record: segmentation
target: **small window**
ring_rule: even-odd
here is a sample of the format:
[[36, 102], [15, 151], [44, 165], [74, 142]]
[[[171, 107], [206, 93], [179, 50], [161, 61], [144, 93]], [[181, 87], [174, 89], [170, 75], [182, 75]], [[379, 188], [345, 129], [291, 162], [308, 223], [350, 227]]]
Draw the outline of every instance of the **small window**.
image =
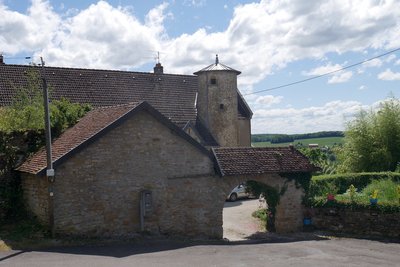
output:
[[224, 108], [224, 104], [220, 104], [220, 106], [219, 106], [222, 111]]
[[216, 85], [217, 83], [217, 79], [215, 78], [211, 78], [210, 81], [211, 85]]

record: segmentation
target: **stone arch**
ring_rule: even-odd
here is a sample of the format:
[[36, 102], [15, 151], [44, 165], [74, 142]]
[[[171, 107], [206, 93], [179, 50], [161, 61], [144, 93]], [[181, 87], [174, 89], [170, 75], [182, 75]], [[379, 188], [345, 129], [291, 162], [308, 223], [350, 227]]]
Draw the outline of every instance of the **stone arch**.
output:
[[275, 221], [275, 226], [276, 232], [281, 233], [293, 232], [301, 230], [303, 213], [302, 199], [304, 195], [304, 189], [297, 185], [294, 180], [289, 181], [288, 179], [277, 174], [271, 173], [265, 173], [267, 174], [232, 176], [225, 176], [218, 182], [222, 192], [222, 196], [218, 200], [218, 204], [221, 211], [221, 230], [222, 228], [222, 209], [223, 209], [226, 197], [230, 193], [233, 188], [239, 184], [250, 180], [262, 183], [272, 187], [281, 189], [285, 187], [284, 191], [280, 198], [279, 204], [276, 208]]

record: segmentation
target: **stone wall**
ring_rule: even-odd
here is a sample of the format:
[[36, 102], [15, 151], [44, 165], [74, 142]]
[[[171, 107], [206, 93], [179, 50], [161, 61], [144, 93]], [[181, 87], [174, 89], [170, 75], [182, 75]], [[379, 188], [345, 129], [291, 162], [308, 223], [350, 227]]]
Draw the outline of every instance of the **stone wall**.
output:
[[38, 176], [26, 174], [22, 174], [21, 181], [21, 185], [23, 192], [24, 201], [28, 211], [32, 214], [36, 216], [39, 221], [47, 226], [49, 217], [48, 216], [48, 200], [49, 194], [48, 196], [47, 178], [44, 176]]
[[[55, 167], [56, 179], [54, 186], [55, 223], [56, 233], [95, 236], [128, 236], [141, 231], [140, 212], [140, 191], [149, 189], [152, 193], [153, 209], [144, 219], [144, 230], [156, 234], [177, 235], [193, 237], [223, 238], [223, 220], [222, 213], [226, 197], [234, 187], [243, 182], [255, 180], [277, 188], [288, 187], [282, 198], [276, 212], [276, 229], [279, 233], [300, 230], [302, 223], [301, 203], [303, 191], [277, 174], [267, 174], [251, 176], [228, 176], [220, 177], [215, 174], [213, 160], [189, 142], [179, 136], [144, 110], [128, 119], [122, 124], [106, 133], [71, 156], [63, 163]], [[31, 175], [23, 175], [24, 193], [30, 208], [43, 221], [47, 219], [47, 190], [45, 178]]]
[[[229, 147], [234, 147], [238, 146], [238, 110], [237, 87], [237, 76], [236, 72], [228, 71], [207, 71], [198, 74], [199, 92], [198, 90], [197, 106], [198, 114], [220, 146]], [[211, 79], [216, 79], [216, 84], [211, 84]]]
[[251, 146], [251, 120], [247, 118], [242, 118], [241, 116], [238, 120], [238, 146], [249, 147]]
[[[55, 219], [56, 231], [60, 233], [70, 233], [90, 235], [127, 235], [140, 231], [140, 220], [139, 211], [140, 191], [146, 189], [152, 191], [153, 201], [153, 212], [145, 218], [145, 230], [155, 233], [166, 232], [172, 228], [171, 224], [180, 223], [171, 220], [171, 206], [168, 202], [187, 190], [185, 178], [195, 181], [197, 179], [210, 180], [213, 175], [213, 163], [211, 159], [191, 144], [174, 133], [150, 115], [144, 111], [129, 119], [120, 126], [112, 130], [70, 158], [56, 169], [55, 196]], [[203, 190], [208, 187], [197, 182], [198, 186], [196, 190]], [[184, 202], [176, 209], [182, 209], [186, 212], [185, 206], [188, 203]], [[176, 188], [170, 189], [170, 179], [177, 179], [173, 184]], [[207, 231], [194, 229], [192, 233]], [[184, 219], [188, 219], [189, 215], [184, 214]], [[175, 191], [176, 195], [169, 194]]]
[[356, 234], [364, 236], [382, 236], [400, 238], [400, 213], [384, 213], [372, 209], [368, 209], [361, 211], [353, 211], [349, 209], [327, 208], [315, 208], [312, 220], [313, 224], [317, 229], [333, 231], [333, 232], [340, 233]]

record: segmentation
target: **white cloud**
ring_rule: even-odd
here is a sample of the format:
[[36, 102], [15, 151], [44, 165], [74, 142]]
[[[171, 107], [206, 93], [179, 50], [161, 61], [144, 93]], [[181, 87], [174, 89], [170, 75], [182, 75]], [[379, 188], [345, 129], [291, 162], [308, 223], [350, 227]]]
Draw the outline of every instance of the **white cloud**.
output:
[[341, 71], [331, 77], [328, 81], [328, 83], [332, 84], [341, 83], [347, 82], [352, 77], [353, 73], [350, 71]]
[[395, 64], [396, 65], [400, 65], [400, 59], [396, 61]]
[[364, 90], [368, 88], [364, 85], [361, 85], [359, 88], [359, 90]]
[[400, 80], [400, 72], [393, 72], [389, 69], [386, 69], [385, 71], [378, 74], [378, 78], [382, 80], [386, 80], [391, 81], [396, 80]]
[[362, 109], [368, 109], [369, 107], [361, 104], [360, 102], [354, 101], [340, 101], [338, 100], [329, 102], [322, 106], [314, 106], [306, 108], [297, 109], [292, 107], [283, 109], [259, 109], [254, 111], [253, 124], [253, 133], [302, 133], [329, 130], [343, 130], [345, 123], [350, 120]]
[[375, 59], [368, 61], [361, 65], [365, 68], [375, 67], [379, 67], [383, 65], [381, 64], [383, 64], [381, 60], [377, 58], [376, 57]]
[[115, 8], [104, 1], [99, 1], [98, 3], [90, 5], [89, 7], [63, 22], [63, 28], [59, 29], [53, 38], [42, 51], [50, 64], [65, 66], [77, 66], [101, 68], [112, 68], [127, 69], [139, 66], [149, 61], [147, 57], [155, 50], [159, 50], [160, 42], [164, 37], [164, 32], [163, 21], [167, 15], [162, 12], [167, 8], [167, 4], [162, 4], [149, 11], [145, 18], [145, 23], [141, 23], [138, 19], [131, 14], [129, 10], [120, 7]]
[[[167, 72], [176, 73], [192, 73], [210, 63], [217, 52], [222, 62], [243, 72], [239, 79], [239, 85], [249, 88], [277, 69], [285, 67], [288, 63], [303, 59], [320, 59], [329, 52], [342, 53], [353, 51], [363, 52], [369, 49], [388, 49], [400, 46], [398, 35], [400, 24], [400, 1], [354, 0], [350, 1], [334, 0], [329, 1], [279, 0], [265, 0], [236, 6], [228, 27], [221, 32], [209, 32], [202, 27], [193, 33], [185, 33], [175, 38], [169, 37], [164, 27], [165, 20], [169, 17], [167, 4], [162, 4], [149, 11], [144, 22], [137, 18], [129, 8], [114, 7], [104, 1], [100, 1], [83, 10], [57, 15], [50, 5], [50, 1], [40, 0], [33, 0], [30, 9], [24, 14], [9, 10], [4, 3], [0, 2], [0, 46], [3, 52], [13, 54], [29, 51], [44, 56], [50, 65], [55, 65], [97, 68], [135, 69], [145, 63], [154, 62], [149, 56], [149, 50], [167, 51], [162, 62]], [[331, 82], [343, 81], [352, 76], [348, 73], [332, 78]], [[205, 4], [204, 0], [186, 0], [186, 4], [195, 5]]]
[[[342, 67], [341, 65], [337, 64], [332, 65], [332, 63], [328, 63], [327, 65], [318, 67], [306, 72], [303, 72], [303, 75], [312, 76], [317, 76], [326, 74], [341, 69]], [[353, 73], [350, 71], [339, 71], [341, 72], [336, 72], [332, 74], [331, 73], [331, 77], [328, 81], [328, 83], [333, 84], [338, 83], [342, 83], [346, 82], [352, 77]]]
[[389, 63], [396, 59], [396, 55], [394, 54], [389, 55], [386, 59], [385, 62]]
[[189, 6], [200, 7], [205, 5], [206, 4], [206, 0], [184, 0], [183, 3], [183, 5]]
[[261, 104], [265, 107], [269, 107], [275, 104], [278, 104], [282, 102], [283, 96], [278, 96], [268, 95], [264, 95], [266, 96], [261, 96], [257, 98], [255, 102], [259, 104]]
[[62, 27], [60, 17], [55, 13], [50, 5], [47, 1], [36, 0], [32, 0], [32, 3], [27, 12], [27, 14], [22, 14], [8, 9], [5, 5], [0, 2], [0, 48], [4, 53], [15, 54], [21, 52], [32, 52], [43, 49], [52, 39], [59, 28]]

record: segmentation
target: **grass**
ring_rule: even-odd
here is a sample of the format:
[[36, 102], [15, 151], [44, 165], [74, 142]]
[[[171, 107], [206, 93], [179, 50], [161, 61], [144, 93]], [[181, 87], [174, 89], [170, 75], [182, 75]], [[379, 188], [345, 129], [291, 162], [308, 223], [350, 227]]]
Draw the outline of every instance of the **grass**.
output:
[[[370, 196], [371, 196], [374, 190], [378, 190], [378, 204], [380, 203], [391, 204], [395, 204], [393, 205], [399, 204], [399, 196], [397, 191], [397, 187], [400, 183], [396, 183], [389, 179], [385, 179], [383, 180], [375, 180], [373, 181], [363, 189], [355, 194], [354, 198], [354, 202], [361, 203], [369, 203]], [[346, 193], [337, 195], [336, 198], [339, 201], [347, 202], [351, 201], [350, 195], [347, 191]]]
[[320, 147], [325, 146], [331, 146], [344, 143], [343, 142], [343, 137], [327, 137], [323, 138], [300, 139], [293, 141], [295, 142], [279, 143], [273, 144], [270, 142], [254, 142], [253, 141], [252, 146], [257, 147], [279, 147], [288, 146], [291, 144], [295, 145], [300, 144], [307, 146], [310, 144], [318, 144]]

